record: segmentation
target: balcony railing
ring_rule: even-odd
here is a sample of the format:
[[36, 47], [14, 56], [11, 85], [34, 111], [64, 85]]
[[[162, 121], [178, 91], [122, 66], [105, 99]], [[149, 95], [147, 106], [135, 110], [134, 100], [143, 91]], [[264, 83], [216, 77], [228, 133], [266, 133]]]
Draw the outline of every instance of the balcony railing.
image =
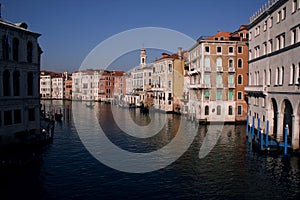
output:
[[235, 88], [235, 84], [234, 83], [232, 84], [228, 84], [228, 88]]
[[217, 72], [223, 72], [223, 67], [219, 66], [217, 66]]
[[235, 68], [233, 67], [229, 67], [228, 70], [228, 72], [234, 73], [235, 72]]
[[211, 88], [211, 84], [191, 84], [190, 86], [189, 84], [189, 89], [202, 89], [205, 88], [203, 89], [207, 88]]
[[223, 88], [223, 84], [217, 84], [216, 87], [219, 88]]
[[211, 72], [211, 67], [205, 67], [205, 72]]

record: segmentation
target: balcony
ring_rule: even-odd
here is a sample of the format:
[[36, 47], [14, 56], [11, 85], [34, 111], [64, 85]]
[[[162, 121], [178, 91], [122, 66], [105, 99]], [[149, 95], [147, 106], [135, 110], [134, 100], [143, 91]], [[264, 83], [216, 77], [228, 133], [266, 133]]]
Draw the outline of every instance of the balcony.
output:
[[229, 67], [228, 70], [229, 73], [235, 73], [235, 68], [233, 67]]
[[262, 85], [254, 85], [252, 86], [246, 86], [244, 90], [249, 93], [255, 93], [260, 94], [267, 95], [267, 87]]
[[211, 88], [211, 85], [209, 84], [192, 84], [194, 85], [189, 85], [189, 87], [187, 88], [192, 89], [202, 89]]
[[217, 72], [223, 72], [223, 67], [219, 66], [217, 66]]
[[234, 83], [232, 84], [228, 84], [228, 88], [235, 88], [235, 84]]
[[205, 67], [205, 72], [211, 72], [211, 68], [209, 67]]
[[219, 88], [223, 88], [223, 84], [217, 84], [216, 87]]

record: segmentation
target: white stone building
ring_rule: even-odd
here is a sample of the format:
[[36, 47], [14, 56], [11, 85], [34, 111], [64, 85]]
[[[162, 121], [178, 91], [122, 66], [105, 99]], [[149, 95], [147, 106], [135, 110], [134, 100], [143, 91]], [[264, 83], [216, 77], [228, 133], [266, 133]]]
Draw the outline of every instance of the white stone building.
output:
[[51, 99], [52, 97], [52, 76], [49, 74], [45, 74], [45, 72], [41, 72], [40, 79], [40, 95], [42, 99]]
[[255, 119], [255, 126], [257, 129], [258, 119], [261, 121], [261, 127], [265, 132], [267, 122], [269, 122], [269, 133], [279, 141], [283, 141], [283, 136], [284, 128], [287, 124], [289, 128], [289, 141], [294, 149], [299, 148], [300, 98], [300, 56], [300, 26], [299, 22], [300, 16], [300, 0], [277, 0], [275, 1], [270, 1], [258, 12], [254, 16], [250, 18], [249, 31], [250, 35], [249, 50], [249, 87], [246, 88], [249, 96], [249, 108], [250, 124], [253, 116]]
[[28, 27], [26, 23], [11, 23], [1, 18], [0, 19], [0, 37], [1, 41], [0, 52], [0, 105], [0, 147], [23, 142], [31, 137], [34, 137], [40, 133], [40, 102], [39, 85], [40, 63], [40, 58], [42, 51], [39, 46], [38, 39], [41, 35], [27, 29]]
[[74, 100], [93, 101], [97, 101], [99, 100], [98, 96], [99, 88], [98, 84], [101, 76], [101, 70], [81, 70], [83, 71], [74, 72], [72, 75], [72, 99]]
[[65, 78], [64, 78], [63, 74], [58, 74], [58, 76], [54, 77], [52, 77], [51, 82], [52, 95], [52, 99], [64, 99], [65, 82]]

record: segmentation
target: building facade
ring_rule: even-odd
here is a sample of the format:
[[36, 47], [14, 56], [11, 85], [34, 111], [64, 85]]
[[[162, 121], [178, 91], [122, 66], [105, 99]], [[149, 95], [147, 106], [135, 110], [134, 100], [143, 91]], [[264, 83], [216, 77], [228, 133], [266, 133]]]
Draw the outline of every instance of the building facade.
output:
[[161, 58], [154, 61], [153, 64], [153, 73], [152, 77], [153, 87], [152, 89], [153, 93], [153, 100], [154, 108], [162, 111], [169, 112], [180, 112], [181, 108], [181, 100], [183, 99], [184, 83], [184, 61], [182, 57], [182, 51], [179, 47], [178, 53], [171, 55], [163, 53]]
[[217, 34], [210, 37], [202, 37], [198, 39], [196, 44], [189, 50], [189, 70], [188, 74], [190, 79], [189, 88], [189, 97], [188, 114], [191, 119], [207, 122], [228, 122], [245, 121], [247, 112], [247, 104], [244, 93], [244, 87], [248, 84], [247, 80], [248, 64], [247, 66], [248, 58], [248, 34], [245, 26], [241, 26], [239, 30], [233, 33], [229, 32], [218, 32]]
[[0, 18], [0, 37], [1, 41], [0, 52], [0, 80], [1, 84], [0, 95], [0, 147], [23, 142], [32, 137], [34, 137], [40, 133], [40, 102], [39, 85], [40, 59], [42, 51], [39, 46], [38, 41], [40, 34], [29, 31], [26, 23], [20, 23], [14, 24]]
[[288, 125], [289, 135], [288, 140], [294, 149], [299, 148], [300, 96], [300, 61], [299, 57], [300, 53], [300, 26], [299, 22], [300, 16], [300, 0], [277, 0], [271, 1], [250, 18], [249, 31], [250, 35], [249, 50], [249, 87], [246, 88], [249, 96], [249, 116], [251, 119], [250, 124], [254, 116], [255, 129], [260, 118], [260, 127], [266, 132], [267, 121], [269, 124], [269, 134], [279, 141], [283, 141], [284, 126]]

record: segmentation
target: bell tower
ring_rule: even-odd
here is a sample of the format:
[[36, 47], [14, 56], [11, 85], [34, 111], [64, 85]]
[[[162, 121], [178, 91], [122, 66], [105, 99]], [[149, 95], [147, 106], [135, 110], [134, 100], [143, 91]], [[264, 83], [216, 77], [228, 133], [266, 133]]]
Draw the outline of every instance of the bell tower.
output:
[[140, 54], [140, 68], [142, 68], [146, 67], [146, 59], [147, 55], [146, 54], [146, 49], [145, 51], [144, 46], [143, 44]]

